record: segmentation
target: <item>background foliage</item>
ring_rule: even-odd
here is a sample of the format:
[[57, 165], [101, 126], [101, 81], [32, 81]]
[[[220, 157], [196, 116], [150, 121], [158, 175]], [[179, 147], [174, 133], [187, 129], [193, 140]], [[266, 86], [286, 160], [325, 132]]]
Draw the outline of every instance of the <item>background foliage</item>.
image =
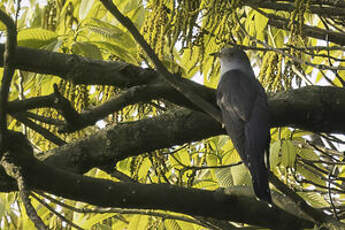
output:
[[[267, 1], [235, 0], [231, 1], [185, 0], [123, 0], [114, 2], [121, 12], [131, 19], [166, 67], [172, 72], [211, 88], [216, 88], [219, 78], [219, 62], [207, 54], [220, 50], [222, 46], [241, 45], [245, 48], [259, 79], [269, 94], [309, 85], [330, 85], [336, 87], [344, 87], [345, 71], [344, 47], [345, 41], [345, 3], [341, 1], [309, 0], [281, 1]], [[153, 64], [127, 30], [105, 9], [100, 1], [90, 0], [7, 1], [3, 0], [0, 7], [15, 18], [18, 30], [18, 45], [28, 47], [76, 55], [99, 60], [119, 61], [153, 69]], [[121, 176], [113, 177], [99, 168], [89, 171], [86, 175], [118, 181], [136, 181], [142, 183], [167, 183], [210, 190], [237, 185], [250, 185], [251, 181], [247, 170], [243, 164], [235, 165], [240, 159], [227, 136], [216, 136], [202, 141], [154, 151], [123, 160], [109, 167]], [[343, 220], [344, 216], [344, 138], [339, 135], [316, 133], [285, 127], [271, 129], [271, 171], [311, 205]], [[82, 228], [95, 229], [204, 229], [206, 225], [197, 224], [186, 216], [169, 212], [146, 213], [141, 210], [114, 211], [110, 213], [81, 213], [56, 203], [40, 194], [41, 199], [46, 199], [51, 207]], [[68, 99], [78, 112], [82, 112], [107, 101], [122, 91], [115, 86], [85, 85], [73, 83], [55, 76], [16, 70], [10, 93], [10, 100], [28, 98], [53, 93], [53, 83], [58, 84], [59, 92]], [[141, 103], [129, 106], [108, 116], [97, 125], [69, 134], [59, 133], [53, 122], [35, 121], [42, 126], [66, 142], [71, 142], [87, 136], [110, 124], [134, 121], [159, 115], [177, 106], [164, 100], [153, 100], [148, 103]], [[22, 203], [16, 199], [16, 193], [1, 194], [0, 216], [2, 229], [31, 229], [33, 225], [25, 214]], [[55, 148], [57, 144], [50, 141], [18, 120], [10, 117], [10, 129], [26, 133], [37, 154]], [[68, 225], [33, 198], [33, 204], [39, 215], [51, 229], [72, 229]], [[53, 108], [40, 108], [30, 112], [52, 119], [63, 120], [62, 116]], [[90, 208], [88, 204], [54, 197], [61, 202], [79, 208]], [[318, 36], [326, 31], [333, 32], [327, 37]], [[4, 34], [5, 28], [0, 22], [0, 29]]]

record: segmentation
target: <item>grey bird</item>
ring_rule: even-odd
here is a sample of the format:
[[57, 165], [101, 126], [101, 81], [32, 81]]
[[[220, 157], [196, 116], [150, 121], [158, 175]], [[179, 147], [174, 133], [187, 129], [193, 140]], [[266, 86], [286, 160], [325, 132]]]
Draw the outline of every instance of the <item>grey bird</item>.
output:
[[270, 113], [268, 107], [266, 94], [262, 86], [256, 78], [248, 58], [245, 52], [238, 48], [223, 48], [221, 52], [214, 54], [220, 58], [221, 68], [221, 79], [218, 84], [217, 91], [217, 102], [222, 114], [222, 122], [236, 149], [245, 165], [247, 166], [251, 174], [254, 191], [258, 199], [268, 202], [272, 204], [268, 181], [269, 159], [270, 129]]

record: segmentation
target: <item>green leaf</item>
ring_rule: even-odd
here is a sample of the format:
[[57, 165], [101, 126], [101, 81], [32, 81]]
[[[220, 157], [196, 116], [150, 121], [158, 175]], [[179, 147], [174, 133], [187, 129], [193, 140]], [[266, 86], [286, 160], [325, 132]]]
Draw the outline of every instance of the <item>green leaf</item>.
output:
[[264, 32], [266, 31], [266, 27], [269, 19], [263, 15], [259, 13], [256, 11], [254, 11], [254, 20], [255, 28], [257, 36], [257, 38], [261, 40], [264, 39]]
[[149, 158], [146, 157], [141, 164], [139, 169], [138, 176], [141, 179], [146, 177], [148, 172], [150, 169], [152, 165], [152, 164]]
[[127, 230], [137, 230], [146, 229], [146, 227], [148, 223], [148, 216], [138, 215], [134, 215], [130, 220], [130, 222], [128, 226]]
[[[136, 47], [136, 43], [133, 39], [131, 35], [118, 27], [113, 25], [110, 23], [94, 18], [88, 18], [84, 23], [87, 30], [97, 34], [107, 41], [115, 42], [118, 45], [122, 45], [124, 49], [125, 48], [130, 48]], [[91, 35], [90, 40], [96, 41], [95, 40]]]
[[251, 184], [251, 177], [247, 168], [247, 167], [243, 164], [229, 168], [231, 169], [231, 173], [233, 180], [233, 185], [246, 185]]
[[90, 11], [93, 5], [95, 0], [82, 0], [80, 4], [79, 11], [79, 16], [80, 20], [81, 20], [85, 19], [88, 14]]
[[90, 58], [94, 59], [98, 59], [100, 60], [102, 59], [102, 55], [98, 47], [95, 45], [89, 42], [74, 42], [72, 45], [72, 49], [71, 49], [73, 53], [79, 55]]
[[281, 161], [280, 153], [281, 151], [281, 141], [279, 140], [272, 143], [271, 142], [270, 149], [270, 166], [273, 171], [280, 163]]
[[164, 225], [166, 229], [167, 230], [182, 230], [181, 228], [178, 224], [176, 220], [169, 219], [165, 219], [167, 220], [164, 220]]
[[6, 27], [4, 23], [0, 21], [0, 31], [6, 31]]
[[34, 28], [36, 29], [29, 29], [23, 30], [18, 33], [18, 46], [23, 46], [33, 48], [40, 48], [53, 42], [53, 41], [57, 42], [58, 36], [55, 32], [52, 31], [39, 28]]
[[120, 58], [124, 61], [126, 61], [130, 63], [136, 63], [137, 61], [135, 57], [134, 57], [131, 49], [125, 49], [119, 46], [109, 42], [103, 41], [94, 41], [91, 43], [96, 45], [100, 48], [106, 50], [107, 52], [112, 54], [115, 55]]
[[215, 154], [209, 153], [206, 155], [206, 161], [208, 166], [216, 166], [218, 162], [218, 158]]
[[282, 166], [288, 168], [292, 168], [294, 165], [296, 159], [297, 149], [292, 142], [293, 141], [288, 140], [284, 140], [282, 144], [282, 150], [281, 148], [282, 154]]
[[0, 218], [1, 218], [5, 215], [6, 211], [5, 213], [6, 209], [6, 205], [5, 204], [7, 203], [5, 199], [3, 199], [2, 195], [0, 198]]
[[219, 169], [215, 169], [215, 175], [217, 180], [220, 187], [229, 187], [233, 185], [233, 179], [232, 177], [230, 168], [221, 168]]
[[198, 226], [197, 225], [182, 221], [176, 221], [180, 227], [181, 229], [186, 230], [193, 230], [195, 229], [194, 226]]
[[325, 186], [326, 184], [326, 183], [322, 178], [321, 180], [320, 176], [314, 173], [313, 170], [315, 171], [315, 169], [313, 169], [309, 166], [300, 165], [299, 163], [298, 168], [298, 172], [304, 177], [308, 180], [313, 182], [317, 184]]
[[202, 180], [195, 180], [193, 186], [193, 188], [206, 189], [210, 190], [214, 190], [219, 188], [219, 184], [214, 180], [210, 179], [204, 179]]
[[90, 228], [96, 224], [101, 223], [102, 223], [102, 221], [114, 216], [118, 214], [114, 213], [108, 213], [106, 214], [96, 214], [91, 216], [85, 215], [80, 215], [80, 217], [79, 219], [75, 219], [74, 222], [80, 226], [80, 227], [88, 229], [92, 229]]
[[298, 192], [299, 195], [305, 200], [313, 207], [315, 208], [319, 208], [328, 207], [329, 205], [329, 203], [325, 201], [325, 199], [319, 193], [313, 192]]
[[132, 22], [135, 24], [138, 29], [140, 29], [144, 23], [145, 19], [145, 10], [143, 6], [137, 6], [137, 7], [130, 12], [129, 12], [127, 16], [130, 18], [131, 18]]
[[175, 155], [180, 161], [182, 163], [185, 165], [190, 165], [191, 163], [191, 158], [189, 152], [185, 149], [183, 149], [179, 151], [177, 155], [176, 153]]
[[309, 148], [300, 148], [298, 152], [298, 155], [302, 157], [303, 159], [310, 160], [320, 160], [320, 157], [316, 154], [314, 150]]
[[111, 226], [104, 224], [100, 224], [96, 227], [100, 230], [112, 230], [113, 228]]

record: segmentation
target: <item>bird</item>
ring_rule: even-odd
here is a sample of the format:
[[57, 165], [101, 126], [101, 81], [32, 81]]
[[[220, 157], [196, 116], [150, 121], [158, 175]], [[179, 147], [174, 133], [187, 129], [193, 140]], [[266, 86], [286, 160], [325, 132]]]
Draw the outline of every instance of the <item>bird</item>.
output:
[[270, 126], [270, 122], [271, 118], [267, 101], [267, 96], [264, 89], [260, 83], [255, 77], [254, 72], [247, 55], [241, 48], [234, 47], [230, 48], [224, 48], [219, 52], [213, 54], [218, 57], [220, 61], [221, 78], [217, 87], [217, 104], [221, 111], [222, 119], [222, 125], [225, 129], [240, 157], [250, 172], [255, 195], [259, 200], [263, 200], [271, 204], [272, 200], [268, 182], [269, 164]]

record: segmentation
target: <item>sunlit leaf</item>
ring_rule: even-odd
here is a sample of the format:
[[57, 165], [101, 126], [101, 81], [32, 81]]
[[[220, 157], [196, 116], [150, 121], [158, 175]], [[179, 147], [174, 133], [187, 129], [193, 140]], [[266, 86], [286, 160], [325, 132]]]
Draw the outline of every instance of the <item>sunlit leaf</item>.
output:
[[33, 48], [39, 48], [46, 45], [50, 44], [52, 42], [57, 40], [58, 36], [56, 33], [51, 31], [39, 28], [35, 28], [37, 29], [29, 29], [23, 30], [18, 33], [18, 45]]
[[80, 6], [79, 9], [79, 17], [81, 20], [85, 19], [93, 5], [95, 1], [96, 0], [81, 0]]
[[293, 167], [296, 159], [297, 149], [294, 145], [290, 140], [284, 140], [282, 143], [281, 149], [282, 155], [282, 166], [289, 168]]
[[100, 51], [98, 47], [95, 45], [89, 42], [74, 42], [72, 45], [72, 51], [74, 54], [78, 54], [78, 55], [94, 59], [102, 59], [102, 56]]

